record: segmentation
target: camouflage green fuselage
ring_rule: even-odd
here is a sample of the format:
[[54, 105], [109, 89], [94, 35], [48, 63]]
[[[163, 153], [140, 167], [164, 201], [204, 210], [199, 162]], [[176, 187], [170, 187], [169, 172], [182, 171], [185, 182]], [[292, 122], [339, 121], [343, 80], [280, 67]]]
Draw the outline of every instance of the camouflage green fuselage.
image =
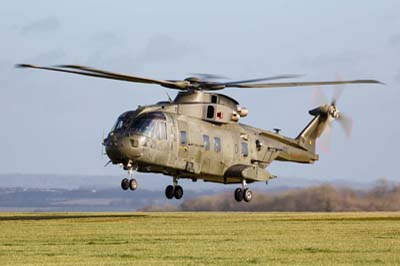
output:
[[[165, 103], [150, 106], [140, 107], [136, 110], [127, 112], [121, 115], [119, 119], [127, 122], [124, 128], [114, 128], [105, 141], [107, 153], [113, 163], [125, 165], [132, 162], [139, 172], [147, 172], [160, 173], [181, 178], [202, 179], [206, 181], [225, 183], [239, 183], [244, 179], [249, 182], [258, 181], [265, 181], [275, 177], [264, 169], [274, 160], [280, 160], [304, 163], [312, 163], [319, 158], [297, 139], [287, 138], [277, 133], [259, 129], [233, 121], [220, 123], [203, 119], [201, 115], [196, 118], [196, 112], [200, 113], [208, 103]], [[139, 132], [136, 128], [144, 125], [147, 123], [138, 121], [151, 121], [146, 124], [151, 124], [153, 128], [144, 128]], [[218, 104], [214, 104], [216, 111], [225, 109]], [[227, 111], [221, 111], [221, 116], [231, 114]]]

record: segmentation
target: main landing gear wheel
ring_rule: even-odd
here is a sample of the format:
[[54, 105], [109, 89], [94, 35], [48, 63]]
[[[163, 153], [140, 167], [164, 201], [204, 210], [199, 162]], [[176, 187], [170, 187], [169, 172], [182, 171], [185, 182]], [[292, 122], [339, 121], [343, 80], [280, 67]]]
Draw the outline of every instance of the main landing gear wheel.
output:
[[133, 191], [137, 189], [138, 185], [137, 181], [135, 180], [137, 179], [131, 178], [133, 179], [129, 180], [129, 189]]
[[243, 190], [241, 188], [237, 188], [235, 191], [234, 196], [236, 201], [239, 202], [243, 200]]
[[121, 184], [121, 188], [124, 190], [128, 190], [128, 189], [130, 185], [129, 179], [128, 178], [124, 178], [123, 180], [122, 178]]
[[173, 186], [172, 185], [168, 185], [165, 190], [165, 194], [168, 199], [172, 199], [174, 196], [174, 191], [175, 191]]
[[241, 202], [243, 200], [246, 202], [250, 202], [252, 198], [252, 193], [251, 191], [247, 186], [246, 180], [242, 180], [242, 188], [238, 188], [235, 190], [234, 197], [237, 202]]
[[168, 199], [172, 199], [174, 197], [179, 200], [180, 199], [183, 197], [183, 189], [182, 187], [178, 185], [177, 179], [179, 178], [175, 177], [173, 179], [173, 185], [168, 185], [165, 190], [165, 194]]
[[246, 188], [243, 193], [243, 198], [245, 202], [250, 202], [252, 198], [252, 193], [250, 189]]
[[180, 199], [182, 198], [183, 194], [183, 188], [181, 186], [177, 185], [175, 188], [174, 195], [175, 198], [179, 200]]

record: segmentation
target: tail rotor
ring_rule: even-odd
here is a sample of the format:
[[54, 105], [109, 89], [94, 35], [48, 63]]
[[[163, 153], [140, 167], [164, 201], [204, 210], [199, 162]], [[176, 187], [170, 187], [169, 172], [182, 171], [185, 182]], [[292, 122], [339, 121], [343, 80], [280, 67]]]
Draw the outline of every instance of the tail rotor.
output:
[[[327, 115], [327, 120], [328, 122], [324, 132], [320, 139], [317, 140], [317, 144], [321, 151], [325, 152], [329, 151], [331, 137], [331, 133], [332, 123], [334, 120], [338, 121], [346, 136], [349, 137], [351, 136], [353, 125], [353, 120], [347, 115], [339, 111], [337, 104], [341, 97], [343, 92], [344, 88], [343, 86], [336, 86], [331, 101], [328, 101], [327, 98], [319, 88], [315, 88], [313, 96], [313, 101], [318, 107], [310, 111], [311, 114], [321, 113]], [[340, 80], [339, 76], [337, 80]]]

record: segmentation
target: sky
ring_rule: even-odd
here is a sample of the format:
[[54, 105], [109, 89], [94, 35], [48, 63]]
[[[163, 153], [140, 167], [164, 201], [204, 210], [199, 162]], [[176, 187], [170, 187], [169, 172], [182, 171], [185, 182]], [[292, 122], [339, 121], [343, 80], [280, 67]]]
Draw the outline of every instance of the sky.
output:
[[[313, 178], [319, 180], [343, 179], [368, 181], [383, 177], [400, 181], [398, 170], [400, 124], [397, 117], [400, 100], [400, 1], [394, 1], [211, 1], [39, 1], [12, 1], [4, 0], [0, 12], [0, 141], [0, 173], [38, 173], [96, 175], [126, 175], [118, 166], [103, 167], [107, 160], [102, 154], [102, 138], [110, 129], [120, 113], [144, 105], [167, 99], [167, 93], [173, 96], [177, 93], [155, 85], [146, 85], [49, 72], [14, 68], [15, 63], [29, 63], [45, 65], [78, 64], [119, 72], [161, 79], [183, 79], [193, 73], [211, 73], [229, 77], [234, 80], [254, 78], [283, 74], [305, 74], [300, 80], [335, 80], [339, 74], [341, 79], [378, 79], [387, 85], [347, 85], [337, 107], [355, 121], [352, 137], [347, 139], [336, 123], [333, 127], [329, 153], [320, 153], [320, 161], [313, 165], [274, 162], [268, 169], [275, 175]], [[236, 99], [251, 112], [242, 122], [264, 129], [281, 128], [284, 135], [295, 137], [312, 118], [307, 112], [314, 107], [312, 100], [314, 87], [298, 88], [246, 90], [228, 89], [222, 92]], [[325, 87], [322, 91], [330, 97], [334, 87]], [[152, 176], [154, 182], [165, 178]]]

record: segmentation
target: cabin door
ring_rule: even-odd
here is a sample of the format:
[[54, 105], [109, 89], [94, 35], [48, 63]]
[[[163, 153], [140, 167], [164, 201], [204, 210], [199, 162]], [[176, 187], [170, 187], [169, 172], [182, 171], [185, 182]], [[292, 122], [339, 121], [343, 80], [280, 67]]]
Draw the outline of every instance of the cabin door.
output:
[[188, 160], [189, 164], [187, 169], [189, 172], [199, 174], [201, 169], [202, 155], [203, 143], [200, 127], [195, 123], [189, 123], [189, 140], [188, 144], [189, 152]]
[[189, 132], [187, 123], [182, 121], [178, 121], [178, 157], [182, 160], [187, 161], [187, 160], [189, 156]]

